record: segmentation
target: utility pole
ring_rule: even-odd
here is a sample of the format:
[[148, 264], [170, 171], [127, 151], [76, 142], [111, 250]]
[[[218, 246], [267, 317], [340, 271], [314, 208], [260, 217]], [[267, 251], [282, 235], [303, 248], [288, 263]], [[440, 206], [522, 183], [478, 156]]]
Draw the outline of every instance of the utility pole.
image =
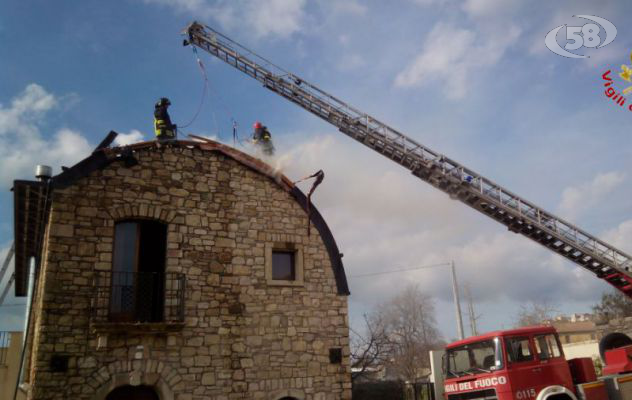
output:
[[457, 324], [459, 339], [462, 340], [464, 339], [464, 334], [462, 317], [459, 296], [458, 287], [456, 278], [455, 265], [454, 261], [451, 261], [451, 265], [452, 279], [453, 288], [454, 304], [455, 302]]
[[469, 284], [464, 285], [465, 294], [467, 299], [468, 305], [468, 310], [470, 326], [471, 334], [473, 336], [478, 336], [477, 325], [477, 321], [480, 316], [476, 316], [474, 308], [470, 289]]

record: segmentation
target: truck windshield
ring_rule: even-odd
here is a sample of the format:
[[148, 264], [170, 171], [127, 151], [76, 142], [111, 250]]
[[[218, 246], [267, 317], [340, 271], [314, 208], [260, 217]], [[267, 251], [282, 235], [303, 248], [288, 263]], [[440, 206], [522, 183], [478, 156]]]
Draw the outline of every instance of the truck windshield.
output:
[[486, 372], [487, 373], [492, 371], [501, 369], [503, 365], [503, 359], [499, 338], [468, 344], [446, 350], [447, 362], [446, 369], [447, 377], [458, 377], [466, 375], [473, 375]]

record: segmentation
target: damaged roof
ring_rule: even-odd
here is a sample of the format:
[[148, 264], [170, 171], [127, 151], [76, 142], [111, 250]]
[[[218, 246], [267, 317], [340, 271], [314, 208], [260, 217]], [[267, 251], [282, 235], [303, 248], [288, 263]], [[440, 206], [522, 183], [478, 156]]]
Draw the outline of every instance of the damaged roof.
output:
[[[133, 155], [135, 151], [157, 147], [157, 141], [143, 142], [121, 147], [109, 147], [118, 133], [112, 131], [97, 147], [91, 155], [70, 168], [63, 168], [63, 172], [53, 177], [47, 182], [16, 180], [13, 187], [14, 197], [15, 266], [15, 296], [27, 296], [29, 259], [33, 256], [38, 267], [42, 249], [42, 242], [50, 208], [50, 193], [57, 188], [64, 188], [73, 184], [78, 180], [117, 161], [127, 162], [135, 160]], [[340, 253], [332, 233], [318, 210], [312, 204], [308, 209], [308, 200], [304, 193], [293, 184], [289, 179], [265, 162], [226, 145], [204, 138], [195, 137], [198, 141], [182, 140], [171, 142], [170, 146], [195, 148], [205, 151], [218, 152], [271, 179], [292, 196], [305, 211], [309, 210], [311, 222], [319, 233], [327, 249], [336, 281], [338, 294], [345, 295], [350, 294]]]

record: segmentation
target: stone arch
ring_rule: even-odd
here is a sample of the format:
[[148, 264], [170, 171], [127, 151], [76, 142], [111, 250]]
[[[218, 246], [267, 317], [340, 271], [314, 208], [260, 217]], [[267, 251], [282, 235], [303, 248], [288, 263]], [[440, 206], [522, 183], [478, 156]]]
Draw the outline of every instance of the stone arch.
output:
[[295, 389], [283, 389], [270, 394], [269, 400], [305, 400], [305, 394], [301, 390]]
[[176, 212], [162, 207], [149, 204], [126, 204], [122, 205], [119, 205], [108, 208], [107, 211], [114, 221], [129, 219], [154, 219], [162, 222], [168, 224], [173, 221], [176, 216]]
[[[122, 386], [148, 386], [155, 390], [161, 400], [174, 400], [175, 398], [173, 391], [183, 386], [182, 379], [176, 370], [167, 365], [162, 362], [154, 360], [135, 360], [133, 361], [117, 361], [104, 366], [97, 370], [91, 375], [82, 389], [82, 394], [94, 400], [105, 400], [110, 392]], [[71, 393], [67, 393], [67, 398], [71, 398], [75, 397]]]

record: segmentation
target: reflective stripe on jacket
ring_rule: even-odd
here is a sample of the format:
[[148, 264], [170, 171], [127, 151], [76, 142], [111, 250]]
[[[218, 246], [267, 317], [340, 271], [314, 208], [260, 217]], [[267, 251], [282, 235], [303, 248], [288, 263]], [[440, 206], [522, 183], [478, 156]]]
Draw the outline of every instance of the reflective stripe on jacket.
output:
[[164, 135], [173, 136], [173, 131], [169, 125], [165, 120], [155, 118], [154, 121], [154, 127], [155, 135], [158, 136]]

